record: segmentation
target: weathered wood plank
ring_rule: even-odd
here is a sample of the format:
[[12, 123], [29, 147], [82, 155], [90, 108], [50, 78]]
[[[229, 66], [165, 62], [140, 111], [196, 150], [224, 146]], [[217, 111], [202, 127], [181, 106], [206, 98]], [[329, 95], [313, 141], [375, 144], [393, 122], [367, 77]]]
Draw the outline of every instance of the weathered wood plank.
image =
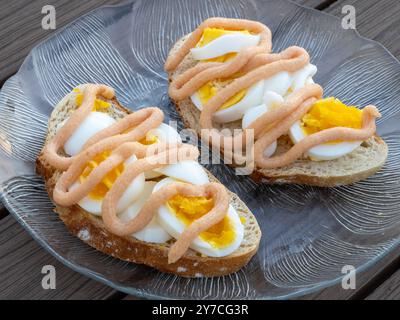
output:
[[[322, 8], [329, 6], [325, 11], [341, 17], [341, 9], [344, 4], [351, 4], [355, 6], [357, 13], [357, 27], [361, 35], [380, 41], [398, 56], [400, 52], [398, 27], [399, 23], [399, 2], [394, 0], [377, 2], [356, 0], [350, 1], [339, 1], [331, 6], [332, 1], [304, 0], [296, 0], [295, 2], [309, 6]], [[381, 261], [367, 271], [360, 274], [357, 281], [358, 285], [356, 292], [343, 290], [340, 286], [335, 286], [305, 297], [311, 299], [344, 299], [359, 296], [371, 289], [371, 285], [380, 281], [383, 275], [393, 272], [398, 253], [394, 253]], [[29, 4], [23, 3], [28, 7], [35, 6], [36, 17], [23, 17], [18, 10], [22, 10], [20, 4], [24, 1], [16, 0], [8, 4], [19, 16], [25, 27], [27, 18], [31, 26], [23, 32], [19, 32], [17, 37], [11, 38], [12, 42], [19, 37], [18, 43], [24, 42], [25, 33], [29, 34], [28, 38], [35, 38], [32, 42], [28, 41], [29, 48], [24, 48], [25, 52], [18, 57], [21, 48], [15, 47], [6, 49], [9, 57], [6, 68], [14, 64], [14, 71], [9, 71], [8, 75], [14, 73], [32, 46], [38, 41], [49, 35], [51, 32], [42, 30], [40, 25], [41, 17], [41, 6], [50, 2], [38, 0]], [[42, 275], [39, 268], [36, 272], [32, 272], [22, 280], [18, 281], [22, 274], [17, 277], [11, 275], [7, 276], [14, 281], [10, 289], [15, 295], [10, 297], [21, 298], [25, 297], [32, 298], [102, 298], [90, 294], [97, 289], [86, 290], [86, 286], [90, 286], [93, 283], [98, 284], [91, 280], [87, 280], [90, 284], [80, 281], [81, 292], [67, 293], [61, 296], [51, 296], [49, 291], [45, 294], [29, 297], [23, 294], [34, 284], [38, 286], [41, 291], [40, 283]], [[74, 287], [74, 281], [79, 282], [69, 275], [72, 271], [62, 266], [31, 240], [31, 238], [17, 225], [12, 227], [12, 236], [17, 238], [24, 234], [38, 248], [32, 249], [30, 242], [26, 241], [31, 249], [25, 251], [15, 247], [11, 248], [15, 252], [24, 253], [31, 258], [30, 252], [32, 252], [32, 256], [38, 256], [43, 258], [34, 259], [37, 263], [52, 264], [44, 261], [54, 261], [57, 270], [66, 270], [58, 272], [68, 275], [60, 280]], [[72, 20], [84, 12], [81, 8], [91, 4], [95, 6], [108, 1], [78, 1], [64, 1], [60, 0], [56, 2], [60, 4], [65, 7], [71, 5], [73, 9], [64, 15], [57, 10], [58, 20], [58, 27]], [[388, 296], [386, 293], [390, 292], [390, 296], [399, 298], [400, 292], [396, 289], [400, 286], [396, 276], [398, 272], [390, 278], [374, 291], [375, 297], [381, 299]], [[11, 272], [2, 263], [7, 264], [18, 269], [26, 257], [20, 257], [16, 263], [9, 253], [6, 263], [0, 257], [0, 283], [3, 283], [4, 270]], [[0, 225], [0, 254], [4, 251], [3, 238], [3, 224], [10, 221], [11, 217], [6, 217]], [[0, 28], [0, 50], [4, 58], [3, 46], [6, 42], [2, 33], [13, 33], [9, 31], [6, 32]], [[12, 16], [4, 9], [0, 15], [0, 26], [7, 17]], [[1, 60], [0, 65], [0, 78], [2, 78], [4, 67]], [[27, 271], [34, 269], [33, 265], [25, 263]], [[36, 32], [30, 33], [31, 28], [36, 29]], [[25, 240], [18, 240], [19, 246]], [[66, 288], [62, 290], [66, 292], [71, 288]], [[383, 286], [387, 283], [392, 283], [392, 285]], [[79, 278], [84, 278], [74, 273]], [[62, 22], [62, 16], [66, 21]], [[10, 36], [7, 41], [10, 43]], [[110, 2], [119, 2], [115, 0]]]
[[[106, 299], [121, 296], [116, 291], [102, 284], [81, 275], [66, 267], [49, 254], [34, 241], [31, 237], [16, 221], [13, 217], [9, 215], [0, 221], [0, 300], [5, 299]], [[41, 272], [43, 265], [51, 265], [55, 267], [56, 273], [56, 290], [44, 290], [41, 285], [42, 280], [44, 275]]]
[[374, 40], [378, 41], [382, 44], [398, 58], [400, 58], [400, 1], [396, 0], [366, 1], [367, 0], [339, 0], [325, 10], [324, 11], [342, 18], [341, 10], [344, 5], [353, 5], [356, 11], [356, 28], [361, 35]]
[[[55, 1], [43, 0], [28, 1], [24, 0], [14, 0], [12, 1], [2, 1], [0, 13], [0, 50], [1, 54], [0, 65], [0, 85], [10, 76], [16, 72], [25, 58], [33, 47], [39, 42], [53, 33], [66, 24], [87, 12], [105, 4], [115, 4], [123, 1], [120, 0], [88, 0], [84, 1], [76, 0], [59, 0]], [[56, 10], [56, 30], [43, 30], [41, 23], [44, 16], [41, 12], [43, 5], [54, 5]]]
[[315, 9], [322, 10], [337, 0], [289, 0], [291, 1], [304, 6], [310, 7]]
[[[0, 293], [0, 299], [103, 299], [115, 297], [121, 295], [114, 290], [86, 277], [82, 276], [66, 267], [59, 262], [37, 244], [8, 213], [0, 204], [0, 270], [0, 282], [2, 286]], [[81, 15], [104, 4], [116, 4], [122, 0], [90, 0], [86, 1], [72, 0], [64, 0], [52, 1], [38, 0], [34, 1], [14, 0], [16, 1], [3, 2], [0, 11], [0, 50], [1, 54], [0, 67], [0, 85], [10, 76], [15, 73], [30, 50], [39, 42], [58, 30], [43, 30], [41, 26], [42, 15], [41, 10], [43, 6], [48, 4], [56, 6], [57, 29], [72, 21]], [[58, 277], [56, 290], [44, 290], [41, 286], [42, 275], [41, 270], [42, 266], [48, 264], [55, 266]]]
[[343, 289], [340, 283], [334, 286], [329, 287], [318, 292], [301, 297], [301, 299], [310, 300], [318, 300], [335, 299], [339, 300], [356, 299], [363, 299], [373, 290], [382, 283], [386, 277], [396, 271], [400, 264], [399, 250], [395, 250], [366, 270], [356, 274], [356, 286], [355, 290], [350, 289], [346, 290]]
[[312, 0], [294, 0], [293, 2], [310, 7], [322, 9], [323, 11], [334, 15], [338, 17], [343, 17], [342, 11], [343, 5], [353, 5], [356, 11], [356, 28], [360, 35], [380, 42], [397, 57], [400, 58], [400, 34], [399, 30], [400, 22], [400, 1], [396, 0], [383, 0], [379, 1], [367, 0]]
[[[321, 9], [326, 12], [333, 14], [339, 17], [343, 16], [341, 12], [343, 5], [348, 4], [354, 5], [356, 9], [357, 25], [357, 29], [361, 35], [378, 41], [385, 45], [391, 52], [399, 58], [400, 56], [400, 41], [395, 41], [400, 38], [399, 28], [400, 24], [400, 2], [395, 0], [373, 1], [358, 0], [346, 1], [341, 0], [337, 1], [301, 0], [294, 0], [293, 2], [310, 7]], [[316, 293], [310, 294], [303, 297], [300, 299], [355, 299], [365, 297], [377, 285], [382, 282], [382, 278], [393, 273], [397, 269], [399, 262], [399, 252], [395, 251], [365, 271], [357, 275], [357, 284], [355, 290], [343, 290], [340, 284], [324, 289]], [[390, 296], [400, 298], [400, 271], [393, 275], [393, 277], [398, 276], [394, 280], [391, 278], [387, 281], [396, 281], [391, 287]], [[380, 298], [384, 298], [384, 293], [378, 290], [373, 297]], [[380, 289], [383, 290], [391, 285], [387, 284]]]
[[[393, 54], [400, 59], [400, 1], [394, 0], [373, 1], [357, 0], [339, 0], [329, 6], [324, 11], [342, 18], [341, 10], [344, 5], [353, 5], [356, 10], [356, 27], [360, 35], [380, 42]], [[340, 285], [331, 287], [314, 294], [305, 296], [304, 298], [313, 299], [344, 299], [361, 298], [367, 295], [370, 290], [381, 282], [384, 277], [396, 271], [400, 265], [399, 258], [399, 250], [396, 250], [367, 270], [359, 275], [356, 290], [343, 290]], [[392, 290], [392, 298], [397, 292], [397, 299], [400, 299], [400, 290]], [[374, 296], [377, 298], [384, 298], [384, 293], [380, 291]], [[398, 270], [398, 284], [400, 288], [400, 275]], [[391, 287], [387, 283], [381, 290]]]
[[393, 274], [390, 278], [385, 281], [378, 287], [369, 295], [365, 298], [368, 300], [400, 300], [400, 270], [399, 270]]
[[0, 219], [1, 219], [7, 215], [8, 213], [7, 208], [6, 210], [2, 203], [0, 199]]

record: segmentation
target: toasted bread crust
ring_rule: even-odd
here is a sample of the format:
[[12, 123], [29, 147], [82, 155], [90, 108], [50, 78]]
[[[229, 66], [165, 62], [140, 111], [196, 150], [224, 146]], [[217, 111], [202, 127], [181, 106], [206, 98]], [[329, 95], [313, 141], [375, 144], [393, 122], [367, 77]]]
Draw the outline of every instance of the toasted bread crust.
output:
[[[365, 170], [359, 171], [350, 175], [337, 175], [333, 176], [313, 175], [312, 172], [305, 174], [300, 173], [296, 174], [288, 173], [289, 174], [282, 173], [283, 169], [278, 172], [275, 169], [269, 170], [257, 168], [250, 175], [253, 180], [260, 183], [277, 184], [298, 184], [322, 187], [332, 187], [351, 184], [363, 180], [376, 173], [382, 168], [386, 160], [388, 152], [388, 147], [382, 138], [376, 135], [369, 139], [380, 146], [381, 154], [381, 161], [375, 165]], [[188, 118], [188, 111], [184, 108], [180, 102], [174, 102], [177, 110], [183, 120], [184, 125], [188, 128], [194, 128], [191, 124], [190, 118]], [[200, 134], [198, 134], [198, 135], [200, 139]], [[232, 166], [235, 167], [234, 163]]]
[[[265, 169], [257, 168], [252, 172], [251, 177], [254, 181], [259, 182], [273, 184], [298, 184], [322, 187], [331, 187], [351, 184], [365, 179], [379, 171], [386, 161], [388, 152], [388, 147], [382, 138], [376, 134], [367, 141], [368, 144], [372, 145], [377, 152], [375, 161], [367, 168], [362, 168], [359, 170], [356, 168], [347, 174], [343, 174], [339, 173], [334, 175], [320, 175], [313, 173], [313, 169], [306, 173], [304, 170], [285, 170], [295, 168], [298, 164], [298, 162], [284, 168], [274, 169]], [[199, 137], [201, 137], [199, 124], [200, 112], [191, 101], [190, 98], [180, 101], [172, 100], [186, 127], [195, 130]], [[188, 68], [192, 67], [195, 63], [186, 57], [176, 71], [169, 73], [168, 77], [170, 83], [174, 78], [178, 76]], [[190, 35], [186, 35], [177, 41], [172, 48], [169, 54], [177, 50], [182, 43]], [[306, 161], [311, 164], [316, 162], [309, 160], [301, 159], [302, 164]], [[329, 161], [324, 161], [325, 163], [334, 162], [334, 159]], [[282, 140], [288, 140], [284, 136]], [[278, 146], [281, 140], [278, 139]], [[223, 151], [220, 153], [223, 155]], [[235, 167], [235, 164], [231, 165]]]
[[[148, 265], [161, 271], [175, 274], [186, 277], [209, 277], [226, 275], [237, 271], [247, 264], [257, 251], [261, 237], [261, 232], [256, 220], [242, 201], [234, 194], [230, 192], [231, 202], [240, 215], [246, 217], [245, 230], [253, 232], [246, 236], [252, 240], [246, 242], [235, 252], [228, 256], [220, 258], [204, 257], [192, 250], [188, 250], [186, 254], [174, 264], [168, 264], [168, 250], [173, 242], [167, 243], [162, 245], [140, 241], [132, 237], [120, 237], [109, 232], [105, 227], [101, 219], [85, 211], [77, 205], [67, 208], [56, 205], [54, 210], [65, 224], [70, 232], [92, 247], [104, 253], [125, 261]], [[42, 151], [36, 161], [36, 172], [44, 178], [47, 191], [51, 199], [56, 182], [62, 173], [47, 163]], [[126, 114], [131, 112], [122, 106], [114, 98], [113, 107]], [[209, 172], [210, 180], [218, 181]]]
[[[357, 173], [352, 175], [348, 175], [329, 177], [325, 177], [301, 174], [289, 175], [279, 175], [273, 176], [266, 173], [259, 169], [254, 171], [251, 176], [255, 181], [260, 182], [272, 184], [299, 184], [315, 186], [322, 187], [334, 187], [344, 185], [348, 185], [365, 179], [371, 176], [379, 171], [383, 167], [384, 162], [382, 162], [381, 165], [372, 167], [367, 170], [361, 171]], [[380, 144], [382, 144], [382, 147], [387, 150], [386, 144], [381, 137], [375, 135], [372, 139], [376, 140]]]

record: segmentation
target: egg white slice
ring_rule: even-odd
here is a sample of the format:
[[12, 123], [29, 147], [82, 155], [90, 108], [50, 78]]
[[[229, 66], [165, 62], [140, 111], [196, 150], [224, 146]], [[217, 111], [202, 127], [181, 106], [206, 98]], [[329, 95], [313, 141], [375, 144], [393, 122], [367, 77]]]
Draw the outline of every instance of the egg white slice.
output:
[[255, 46], [259, 43], [260, 39], [260, 35], [252, 35], [240, 33], [236, 33], [234, 34], [229, 34], [223, 35], [212, 41], [203, 47], [199, 47], [191, 49], [191, 52], [194, 59], [199, 60], [204, 60], [218, 57], [224, 55], [228, 53], [239, 52], [243, 49], [247, 47]]
[[[267, 112], [268, 111], [268, 107], [264, 104], [254, 107], [248, 110], [245, 114], [243, 118], [242, 123], [243, 128], [247, 128], [250, 124], [263, 114]], [[274, 141], [273, 143], [264, 150], [264, 157], [268, 158], [272, 156], [275, 152], [277, 147], [277, 141]]]
[[[245, 129], [249, 127], [254, 121], [271, 109], [282, 103], [283, 103], [284, 99], [280, 95], [272, 91], [268, 91], [264, 93], [263, 99], [264, 103], [258, 106], [251, 108], [247, 110], [243, 117], [242, 122], [242, 128]], [[272, 156], [275, 152], [277, 147], [277, 141], [275, 141], [264, 150], [264, 156], [268, 158]]]
[[296, 72], [292, 74], [292, 78], [293, 78], [291, 86], [292, 92], [293, 93], [304, 87], [306, 84], [313, 83], [313, 81], [312, 77], [316, 74], [317, 70], [317, 66], [310, 64], [308, 64], [308, 65]]
[[182, 143], [182, 140], [179, 134], [176, 129], [171, 126], [164, 123], [161, 123], [158, 127], [153, 129], [149, 130], [146, 136], [150, 138], [154, 135], [156, 137], [158, 141], [165, 143], [174, 143], [179, 144], [177, 143]]
[[309, 64], [301, 69], [293, 73], [289, 73], [285, 71], [280, 72], [265, 80], [264, 85], [264, 92], [270, 91], [274, 92], [284, 97], [286, 97], [292, 94], [300, 89], [306, 85], [306, 84], [313, 83], [312, 77], [316, 74], [317, 70], [317, 66]]
[[[163, 123], [158, 127], [149, 131], [146, 135], [150, 140], [152, 136], [156, 137], [158, 142], [172, 144], [181, 144], [182, 140], [179, 134], [176, 129], [171, 126], [164, 123]], [[150, 170], [145, 172], [145, 176], [146, 180], [153, 179], [158, 177], [162, 175], [162, 174], [153, 170]]]
[[[291, 74], [287, 72], [280, 72], [273, 76], [258, 82], [249, 88], [242, 100], [228, 108], [221, 110], [219, 110], [214, 114], [213, 119], [218, 123], [226, 123], [242, 119], [245, 113], [251, 108], [260, 105], [263, 100], [263, 92], [267, 93], [272, 92], [283, 97], [289, 96], [306, 85], [313, 82], [312, 76], [313, 77], [317, 71], [317, 67], [309, 63], [308, 65], [296, 72]], [[203, 105], [197, 91], [191, 97], [192, 102], [201, 112]]]
[[166, 176], [174, 178], [181, 181], [188, 182], [193, 184], [198, 185], [204, 184], [209, 182], [208, 176], [204, 169], [197, 161], [191, 160], [187, 160], [174, 164], [165, 166], [159, 169], [155, 169], [154, 171], [162, 174]]
[[[229, 255], [239, 248], [243, 240], [244, 234], [244, 228], [239, 216], [235, 209], [230, 204], [227, 215], [228, 216], [235, 233], [235, 238], [233, 242], [224, 248], [216, 248], [207, 242], [198, 237], [194, 240], [190, 246], [193, 249], [201, 253], [211, 257], [221, 257]], [[174, 213], [170, 211], [166, 205], [159, 207], [158, 214], [158, 221], [169, 234], [177, 240], [187, 227], [182, 221], [178, 219]], [[154, 188], [154, 192], [166, 185], [176, 182], [176, 180], [170, 178], [166, 178], [157, 183], [157, 184]]]
[[263, 103], [263, 104], [250, 108], [244, 115], [242, 121], [242, 128], [245, 129], [249, 127], [253, 122], [268, 111], [268, 109], [267, 105]]
[[197, 91], [192, 95], [191, 96], [191, 100], [193, 104], [194, 104], [197, 109], [201, 111], [203, 106], [203, 105], [199, 96], [198, 92]]
[[[87, 141], [93, 136], [100, 131], [110, 126], [117, 121], [107, 114], [102, 112], [91, 112], [83, 121], [73, 133], [64, 145], [64, 150], [68, 156], [74, 156], [79, 154], [82, 148]], [[66, 119], [61, 126], [66, 123]]]
[[242, 127], [243, 129], [247, 128], [256, 120], [269, 110], [274, 108], [283, 103], [284, 101], [282, 96], [272, 91], [266, 91], [263, 95], [262, 100], [262, 104], [254, 106], [245, 112], [242, 121]]
[[269, 91], [274, 92], [281, 96], [284, 96], [288, 91], [292, 83], [292, 77], [288, 72], [284, 71], [282, 71], [264, 80], [264, 92], [265, 92]]
[[[244, 97], [237, 103], [225, 109], [219, 110], [214, 114], [213, 119], [214, 120], [219, 123], [226, 123], [235, 121], [241, 119], [246, 111], [250, 108], [254, 106], [258, 105], [262, 102], [264, 83], [263, 79], [249, 88], [246, 93]], [[201, 112], [203, 105], [197, 91], [190, 97], [193, 103]]]
[[[308, 151], [307, 154], [312, 160], [322, 161], [323, 160], [331, 160], [339, 158], [353, 151], [358, 147], [359, 147], [362, 141], [345, 141], [337, 143], [327, 143], [315, 146]], [[289, 131], [289, 135], [293, 143], [297, 143], [303, 139], [307, 136], [301, 127], [301, 122], [300, 120], [293, 124]]]
[[[242, 100], [226, 109], [219, 110], [214, 114], [213, 118], [216, 122], [221, 123], [226, 123], [234, 121], [241, 119], [246, 111], [252, 107], [259, 105], [262, 101], [263, 94], [264, 88], [264, 81], [262, 80], [255, 84], [250, 87], [247, 91]], [[197, 109], [201, 110], [203, 109], [203, 105], [200, 99], [198, 92], [195, 92], [190, 98]]]
[[[141, 230], [131, 235], [136, 239], [147, 242], [160, 243], [164, 243], [172, 238], [163, 228], [158, 221], [157, 216], [155, 216], [147, 226]], [[137, 200], [119, 215], [119, 217], [122, 221], [126, 222], [135, 218], [146, 202], [150, 196], [156, 183], [156, 182], [147, 181], [144, 185], [142, 192]]]
[[[139, 174], [131, 183], [122, 196], [119, 200], [117, 206], [117, 213], [121, 212], [125, 209], [138, 198], [143, 189], [145, 181], [144, 174]], [[78, 205], [85, 210], [95, 215], [101, 216], [102, 207], [103, 199], [99, 200], [91, 199], [88, 195], [86, 197], [79, 201]], [[135, 155], [133, 155], [123, 163], [126, 166], [136, 161], [137, 159]], [[80, 183], [78, 179], [71, 187], [71, 189], [76, 188]]]
[[237, 103], [225, 109], [219, 110], [215, 113], [213, 119], [218, 123], [226, 123], [235, 121], [239, 120], [243, 117], [244, 113], [252, 107], [256, 106], [262, 103], [264, 85], [264, 81], [261, 80], [249, 88], [246, 93], [244, 97]]

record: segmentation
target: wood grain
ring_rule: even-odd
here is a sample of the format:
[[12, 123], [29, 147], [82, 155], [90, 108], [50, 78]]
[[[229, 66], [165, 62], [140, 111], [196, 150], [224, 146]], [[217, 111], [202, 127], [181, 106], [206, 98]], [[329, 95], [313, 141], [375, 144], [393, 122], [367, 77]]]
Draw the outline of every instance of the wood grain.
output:
[[382, 283], [385, 279], [399, 268], [400, 264], [399, 250], [395, 250], [364, 271], [356, 274], [356, 287], [354, 290], [350, 289], [344, 290], [340, 283], [322, 290], [318, 292], [301, 297], [302, 300], [318, 300], [335, 299], [339, 300], [358, 299], [364, 299], [373, 290]]
[[[3, 286], [0, 290], [0, 299], [22, 298], [33, 299], [98, 299], [121, 298], [123, 295], [103, 285], [82, 276], [65, 267], [46, 252], [19, 226], [11, 216], [5, 217], [6, 211], [0, 209], [0, 238], [0, 282]], [[55, 32], [41, 29], [41, 9], [43, 5], [50, 4], [55, 5], [57, 14], [57, 29], [77, 18], [81, 15], [103, 4], [113, 4], [121, 2], [120, 0], [37, 0], [33, 1], [19, 0], [1, 2], [0, 19], [0, 84], [17, 71], [23, 60], [32, 48], [39, 42]], [[357, 29], [361, 35], [377, 40], [387, 47], [395, 56], [400, 57], [400, 1], [396, 0], [371, 1], [361, 0], [295, 0], [296, 3], [319, 9], [342, 18], [341, 8], [346, 4], [354, 5], [356, 9]], [[399, 251], [391, 253], [366, 271], [357, 275], [357, 287], [355, 291], [342, 289], [340, 284], [303, 297], [303, 299], [354, 299], [367, 297], [367, 299], [400, 299], [400, 288]], [[57, 289], [48, 291], [42, 289], [41, 284], [42, 275], [39, 270], [46, 264], [55, 265], [58, 276]]]
[[8, 211], [3, 207], [1, 201], [0, 204], [0, 220], [5, 217], [8, 213]]
[[378, 41], [382, 44], [394, 55], [398, 58], [400, 57], [400, 1], [396, 0], [366, 1], [366, 0], [341, 0], [336, 2], [325, 10], [324, 11], [339, 17], [343, 16], [341, 12], [343, 5], [353, 5], [356, 11], [356, 30], [363, 36]]
[[319, 10], [323, 10], [327, 7], [329, 6], [337, 0], [289, 0], [291, 1], [298, 4], [312, 8]]
[[[63, 26], [87, 12], [105, 4], [114, 4], [122, 2], [121, 0], [87, 0], [83, 1], [79, 0], [37, 0], [33, 1], [21, 0], [14, 0], [10, 1], [1, 1], [0, 20], [0, 85], [9, 77], [17, 71], [21, 64], [32, 48], [45, 38], [51, 35]], [[44, 16], [41, 12], [43, 5], [54, 5], [56, 10], [56, 30], [43, 30], [41, 23]]]
[[[356, 27], [360, 35], [380, 42], [394, 55], [399, 59], [400, 55], [400, 1], [396, 0], [370, 1], [360, 0], [340, 0], [323, 10], [338, 17], [342, 17], [341, 9], [345, 5], [354, 5], [356, 12]], [[399, 250], [396, 250], [359, 275], [356, 290], [344, 290], [338, 285], [331, 287], [314, 294], [305, 296], [306, 299], [330, 299], [334, 297], [336, 299], [354, 299], [363, 298], [389, 274], [389, 275], [396, 271], [400, 266]], [[391, 278], [384, 282], [383, 287], [372, 297], [379, 298], [383, 298], [385, 288], [389, 290], [390, 286], [390, 280], [397, 284], [397, 290], [391, 290], [390, 296], [393, 297], [397, 292], [397, 299], [400, 299], [400, 271], [397, 271]]]
[[[119, 297], [119, 293], [108, 287], [81, 275], [64, 266], [37, 244], [30, 236], [11, 216], [7, 216], [8, 212], [0, 205], [0, 299], [105, 299]], [[0, 86], [10, 76], [16, 72], [32, 48], [47, 37], [53, 34], [57, 30], [43, 30], [41, 26], [42, 15], [41, 10], [44, 5], [54, 5], [56, 10], [57, 29], [72, 21], [87, 12], [105, 4], [115, 4], [121, 2], [120, 0], [59, 0], [55, 1], [43, 0], [28, 1], [24, 0], [14, 0], [12, 1], [2, 1], [0, 7]], [[55, 265], [57, 276], [57, 288], [53, 290], [44, 290], [41, 286], [42, 275], [41, 270], [42, 266], [48, 264]]]
[[[0, 220], [0, 300], [7, 299], [106, 299], [119, 297], [119, 294], [113, 289], [81, 275], [73, 271], [62, 264], [49, 254], [33, 240], [29, 234], [22, 228], [12, 216], [8, 216]], [[56, 290], [44, 290], [41, 285], [42, 280], [44, 275], [41, 272], [43, 265], [54, 265], [56, 272]]]
[[400, 300], [400, 270], [396, 271], [391, 277], [384, 282], [370, 294], [365, 298], [368, 300]]

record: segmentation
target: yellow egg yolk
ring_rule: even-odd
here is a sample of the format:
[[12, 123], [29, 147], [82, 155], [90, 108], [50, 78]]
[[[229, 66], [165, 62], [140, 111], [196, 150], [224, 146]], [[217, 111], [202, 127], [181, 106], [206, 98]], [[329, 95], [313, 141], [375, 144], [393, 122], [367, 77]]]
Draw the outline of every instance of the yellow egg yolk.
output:
[[144, 139], [139, 140], [139, 143], [146, 145], [150, 145], [155, 143], [159, 141], [158, 140], [157, 136], [153, 135], [149, 135], [143, 138]]
[[306, 135], [308, 135], [327, 129], [335, 127], [343, 127], [359, 129], [362, 127], [362, 111], [354, 106], [347, 106], [339, 100], [333, 97], [328, 97], [330, 98], [323, 99], [316, 102], [302, 119], [301, 124], [303, 130]]
[[[214, 207], [214, 202], [212, 198], [200, 197], [185, 197], [180, 195], [176, 195], [167, 202], [167, 205], [171, 212], [181, 221], [188, 226], [194, 221], [200, 218], [210, 211]], [[236, 235], [232, 225], [231, 219], [225, 215], [224, 219], [204, 232], [200, 233], [199, 237], [204, 241], [208, 243], [215, 248], [224, 248], [230, 245], [234, 240]]]
[[[218, 93], [218, 88], [215, 82], [209, 82], [203, 86], [198, 90], [198, 94], [201, 102], [203, 106], [213, 97]], [[247, 90], [245, 89], [240, 91], [224, 103], [219, 109], [220, 110], [226, 109], [232, 106], [241, 101], [246, 94]]]
[[[88, 195], [89, 198], [93, 200], [102, 200], [105, 196], [116, 180], [120, 176], [124, 169], [124, 164], [122, 163], [116, 167], [106, 175], [103, 179]], [[110, 153], [108, 150], [102, 153], [95, 156], [86, 166], [80, 176], [80, 181], [82, 184], [89, 175], [98, 165], [109, 157]]]
[[[214, 40], [224, 35], [237, 33], [250, 34], [250, 32], [246, 30], [227, 30], [219, 28], [205, 28], [201, 39], [195, 47], [202, 47], [208, 44]], [[218, 81], [215, 81], [207, 83], [198, 90], [199, 98], [204, 106], [211, 98], [217, 94], [218, 90]], [[237, 103], [242, 100], [248, 90], [242, 90], [226, 101], [220, 108], [220, 110], [226, 109]], [[206, 60], [210, 62], [225, 62], [231, 59], [236, 56], [236, 52], [232, 52], [218, 57]]]
[[[111, 106], [111, 104], [107, 102], [100, 99], [96, 99], [94, 103], [94, 105], [92, 111], [103, 111], [107, 109]], [[76, 98], [76, 100], [75, 100], [78, 107], [80, 107], [82, 103], [83, 99], [83, 94], [78, 88], [74, 88], [76, 89], [73, 89], [73, 92], [77, 93]]]
[[[251, 33], [246, 30], [240, 30], [236, 31], [232, 30], [227, 30], [219, 28], [205, 28], [201, 39], [197, 44], [196, 47], [202, 47], [208, 44], [214, 40], [224, 35], [238, 33], [249, 34]], [[225, 62], [231, 59], [236, 56], [236, 52], [231, 52], [233, 53], [228, 53], [224, 55], [206, 60], [206, 61], [211, 62]]]

